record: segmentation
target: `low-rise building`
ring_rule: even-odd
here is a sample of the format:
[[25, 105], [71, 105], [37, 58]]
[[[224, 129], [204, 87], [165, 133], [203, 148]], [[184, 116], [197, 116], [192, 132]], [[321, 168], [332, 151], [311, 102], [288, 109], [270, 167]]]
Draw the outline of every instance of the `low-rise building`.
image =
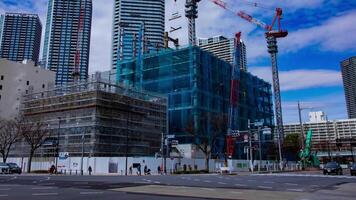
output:
[[0, 118], [12, 118], [16, 117], [19, 113], [20, 107], [20, 103], [22, 94], [28, 94], [37, 91], [41, 91], [49, 89], [54, 87], [55, 77], [55, 72], [39, 68], [40, 67], [35, 66], [34, 62], [30, 61], [16, 62], [5, 59], [0, 59]]
[[[46, 125], [50, 132], [50, 135], [42, 148], [36, 152], [36, 156], [41, 157], [55, 158], [58, 150], [58, 152], [71, 157], [93, 157], [154, 156], [160, 149], [162, 134], [166, 134], [167, 118], [167, 99], [166, 97], [143, 91], [139, 91], [119, 85], [107, 83], [99, 79], [95, 79], [84, 82], [80, 82], [71, 86], [62, 87], [38, 93], [32, 93], [23, 96], [22, 107], [22, 111], [24, 118], [30, 120], [34, 119], [40, 121]], [[21, 156], [21, 149], [17, 148], [13, 156]]]
[[[308, 130], [312, 130], [313, 134], [311, 144], [311, 150], [318, 153], [318, 155], [323, 157], [340, 155], [341, 156], [348, 156], [355, 155], [356, 145], [356, 119], [345, 119], [343, 120], [338, 120], [328, 121], [324, 120], [316, 122], [309, 122], [303, 123], [303, 128], [305, 132]], [[290, 124], [284, 124], [284, 130], [285, 136], [289, 134], [301, 134], [301, 127], [299, 123], [292, 123]]]

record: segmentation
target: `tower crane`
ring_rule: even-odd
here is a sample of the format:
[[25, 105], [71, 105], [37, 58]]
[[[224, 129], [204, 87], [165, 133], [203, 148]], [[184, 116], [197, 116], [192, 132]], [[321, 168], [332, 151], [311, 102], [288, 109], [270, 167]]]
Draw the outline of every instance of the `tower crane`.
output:
[[[288, 35], [288, 31], [282, 30], [281, 26], [282, 12], [282, 8], [276, 8], [276, 12], [271, 24], [271, 26], [261, 21], [254, 18], [250, 15], [242, 11], [235, 11], [225, 2], [221, 0], [209, 0], [213, 3], [226, 10], [233, 12], [234, 14], [247, 21], [253, 23], [262, 28], [266, 30], [265, 35], [267, 42], [268, 51], [271, 55], [272, 69], [273, 86], [274, 94], [274, 98], [276, 121], [276, 128], [278, 139], [279, 155], [280, 161], [282, 161], [281, 144], [281, 139], [282, 141], [284, 136], [283, 131], [283, 124], [281, 102], [279, 79], [277, 60], [278, 47], [277, 44], [277, 38], [283, 38]], [[276, 21], [278, 21], [278, 30], [273, 30]]]
[[77, 39], [75, 56], [74, 61], [74, 71], [72, 74], [74, 81], [74, 82], [78, 82], [80, 79], [80, 70], [81, 52], [83, 36], [83, 25], [85, 6], [85, 2], [80, 1], [80, 6], [79, 17], [77, 35]]

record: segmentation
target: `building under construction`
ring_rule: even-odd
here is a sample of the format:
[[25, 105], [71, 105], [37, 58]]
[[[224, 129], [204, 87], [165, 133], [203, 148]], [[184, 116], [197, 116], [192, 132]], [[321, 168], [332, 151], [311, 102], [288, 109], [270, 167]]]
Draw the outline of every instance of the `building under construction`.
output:
[[22, 111], [25, 118], [38, 120], [47, 125], [51, 133], [41, 149], [36, 152], [38, 156], [49, 157], [55, 157], [55, 151], [58, 146], [58, 152], [68, 152], [71, 157], [81, 156], [82, 155], [92, 157], [137, 156], [152, 156], [160, 150], [161, 140], [162, 134], [166, 132], [167, 122], [167, 98], [151, 93], [143, 91], [139, 91], [119, 85], [105, 82], [99, 79], [78, 83], [72, 86], [57, 88], [53, 90], [25, 95], [23, 96], [22, 107]]
[[[118, 69], [110, 72], [111, 76], [104, 72], [105, 76], [120, 83], [133, 87], [160, 93], [168, 96], [169, 134], [173, 134], [178, 139], [180, 143], [192, 143], [195, 139], [188, 130], [192, 130], [197, 135], [202, 134], [213, 140], [217, 134], [223, 137], [227, 134], [227, 126], [229, 115], [231, 92], [230, 88], [232, 77], [232, 65], [220, 59], [214, 55], [195, 46], [190, 46], [175, 50], [169, 49], [150, 54], [146, 54], [139, 58], [124, 62], [119, 63]], [[233, 124], [231, 128], [234, 130], [248, 130], [247, 121], [263, 121], [265, 126], [273, 126], [273, 118], [271, 85], [263, 80], [246, 72], [241, 71], [239, 77], [239, 86], [234, 88], [237, 94], [237, 98], [238, 112], [234, 112]], [[243, 151], [244, 142], [239, 145], [236, 145], [235, 158], [245, 158]], [[220, 154], [224, 153], [224, 142], [221, 138], [215, 145], [215, 153]], [[270, 140], [269, 135], [265, 135], [264, 141]]]

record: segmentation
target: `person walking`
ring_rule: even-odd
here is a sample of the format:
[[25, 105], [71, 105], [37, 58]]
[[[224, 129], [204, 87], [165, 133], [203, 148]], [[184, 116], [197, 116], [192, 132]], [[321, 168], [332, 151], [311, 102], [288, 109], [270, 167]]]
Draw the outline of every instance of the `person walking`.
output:
[[137, 172], [140, 177], [141, 175], [141, 165], [138, 165], [137, 170], [139, 172]]
[[92, 171], [92, 167], [90, 165], [88, 168], [89, 175], [91, 175]]
[[129, 175], [132, 175], [132, 166], [130, 166], [129, 169]]

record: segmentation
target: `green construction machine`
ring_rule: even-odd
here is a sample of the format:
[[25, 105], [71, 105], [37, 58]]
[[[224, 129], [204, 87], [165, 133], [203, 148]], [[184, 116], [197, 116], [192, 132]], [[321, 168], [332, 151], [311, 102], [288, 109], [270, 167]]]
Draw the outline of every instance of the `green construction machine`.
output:
[[305, 148], [300, 150], [299, 155], [300, 161], [299, 161], [303, 169], [306, 167], [319, 167], [320, 163], [319, 159], [317, 157], [316, 153], [311, 153], [310, 149], [311, 147], [312, 133], [313, 135], [312, 130], [308, 130], [306, 137], [305, 146]]

